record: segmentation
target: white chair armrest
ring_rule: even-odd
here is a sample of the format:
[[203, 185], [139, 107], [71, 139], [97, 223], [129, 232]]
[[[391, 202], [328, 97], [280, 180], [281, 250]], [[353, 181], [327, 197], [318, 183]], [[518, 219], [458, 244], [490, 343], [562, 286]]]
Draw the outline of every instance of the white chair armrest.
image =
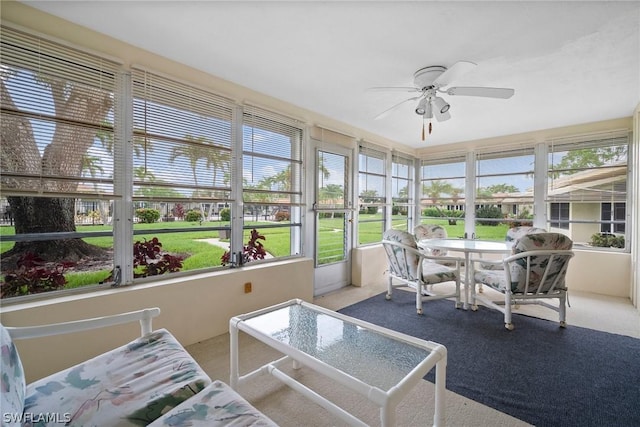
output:
[[111, 326], [136, 321], [140, 321], [141, 329], [141, 337], [152, 331], [152, 318], [157, 317], [160, 313], [160, 309], [156, 307], [107, 316], [60, 323], [44, 325], [20, 327], [13, 327], [5, 326], [12, 339], [26, 339], [57, 335], [77, 332]]

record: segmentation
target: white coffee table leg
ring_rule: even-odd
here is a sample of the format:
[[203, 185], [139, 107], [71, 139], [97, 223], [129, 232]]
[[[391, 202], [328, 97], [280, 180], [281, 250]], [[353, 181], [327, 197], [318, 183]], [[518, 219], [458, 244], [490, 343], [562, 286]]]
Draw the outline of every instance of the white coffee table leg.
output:
[[238, 330], [235, 324], [230, 323], [230, 329], [229, 327], [230, 337], [230, 387], [237, 391], [239, 375], [238, 352]]

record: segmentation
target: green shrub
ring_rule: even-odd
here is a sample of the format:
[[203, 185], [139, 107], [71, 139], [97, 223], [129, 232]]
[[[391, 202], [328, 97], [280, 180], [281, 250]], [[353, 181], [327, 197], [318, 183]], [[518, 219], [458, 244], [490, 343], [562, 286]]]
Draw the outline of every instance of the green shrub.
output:
[[501, 209], [495, 206], [485, 206], [487, 207], [482, 207], [476, 210], [476, 218], [480, 219], [476, 222], [480, 225], [491, 226], [495, 226], [499, 225], [499, 221], [484, 221], [481, 219], [503, 219], [503, 214]]
[[591, 245], [597, 247], [604, 247], [625, 248], [625, 241], [624, 236], [617, 236], [613, 234], [607, 233], [596, 233], [591, 236]]
[[430, 207], [423, 210], [423, 216], [428, 217], [443, 217], [456, 218], [460, 218], [464, 217], [464, 210], [455, 210], [439, 209], [434, 207]]
[[222, 208], [224, 209], [220, 210], [219, 217], [220, 215], [220, 220], [225, 221], [230, 221], [231, 219], [231, 212], [230, 208]]
[[202, 213], [200, 210], [194, 209], [188, 211], [185, 216], [185, 221], [190, 222], [198, 222], [202, 221], [203, 217]]
[[136, 216], [141, 223], [154, 223], [158, 221], [160, 217], [160, 213], [158, 209], [144, 208], [140, 208], [135, 211]]

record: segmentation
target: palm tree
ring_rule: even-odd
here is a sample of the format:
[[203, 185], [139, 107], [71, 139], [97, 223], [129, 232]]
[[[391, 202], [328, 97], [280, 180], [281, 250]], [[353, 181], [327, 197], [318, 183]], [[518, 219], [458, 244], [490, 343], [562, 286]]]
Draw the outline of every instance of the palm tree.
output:
[[178, 157], [185, 157], [189, 162], [194, 180], [195, 186], [198, 186], [197, 169], [197, 162], [202, 159], [208, 160], [210, 155], [209, 149], [203, 145], [207, 138], [201, 137], [196, 138], [186, 134], [185, 139], [189, 144], [177, 146], [173, 148], [170, 156], [169, 161], [173, 163]]

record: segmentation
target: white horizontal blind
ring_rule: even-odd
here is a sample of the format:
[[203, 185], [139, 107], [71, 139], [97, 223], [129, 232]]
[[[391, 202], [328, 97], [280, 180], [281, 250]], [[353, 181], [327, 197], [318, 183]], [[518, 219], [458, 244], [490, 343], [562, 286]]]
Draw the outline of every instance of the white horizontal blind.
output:
[[264, 206], [300, 206], [302, 202], [302, 154], [303, 124], [294, 119], [253, 106], [245, 106], [243, 118], [243, 195], [245, 204], [255, 207]]
[[452, 156], [448, 157], [429, 159], [422, 159], [421, 164], [421, 204], [427, 207], [453, 204], [454, 205], [464, 203], [465, 195], [466, 171], [466, 160], [464, 156]]
[[187, 200], [204, 202], [231, 201], [233, 103], [225, 98], [205, 90], [144, 69], [132, 67], [133, 117], [133, 167], [134, 179], [133, 198], [138, 201], [155, 200], [179, 202]]
[[500, 204], [504, 205], [533, 204], [534, 176], [535, 156], [533, 147], [516, 149], [484, 153], [479, 153], [476, 157], [476, 201], [481, 204]]
[[549, 167], [548, 180], [547, 201], [556, 202], [582, 201], [587, 202], [627, 202], [628, 158], [629, 138], [627, 132], [619, 132], [610, 134], [587, 136], [577, 139], [555, 140], [550, 142], [548, 163]]
[[361, 147], [359, 149], [359, 203], [363, 206], [384, 206], [386, 202], [386, 153], [367, 147]]
[[414, 163], [412, 159], [393, 154], [392, 157], [392, 199], [394, 203], [403, 206], [409, 206], [413, 204], [413, 192]]
[[113, 183], [115, 146], [120, 143], [115, 130], [119, 124], [114, 109], [119, 93], [120, 65], [114, 61], [13, 28], [1, 26], [2, 108], [1, 113], [2, 129], [2, 195], [64, 197], [116, 197]]

